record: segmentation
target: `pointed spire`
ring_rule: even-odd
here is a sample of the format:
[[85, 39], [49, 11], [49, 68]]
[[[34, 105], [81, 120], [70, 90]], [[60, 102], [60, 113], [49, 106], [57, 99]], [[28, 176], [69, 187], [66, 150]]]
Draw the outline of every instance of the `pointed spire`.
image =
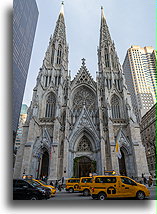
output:
[[101, 7], [101, 21], [100, 36], [100, 42], [104, 40], [108, 40], [108, 41], [112, 42], [109, 30], [107, 24], [106, 19], [104, 14], [104, 10], [102, 6]]
[[101, 7], [101, 20], [104, 20], [102, 19], [106, 20], [104, 13], [104, 10], [102, 6]]
[[64, 4], [62, 1], [61, 7], [58, 18], [56, 23], [55, 32], [54, 30], [53, 40], [56, 40], [56, 37], [61, 37], [65, 39], [66, 39], [65, 27], [64, 12]]
[[64, 2], [62, 1], [60, 12], [60, 15], [61, 13], [64, 17]]

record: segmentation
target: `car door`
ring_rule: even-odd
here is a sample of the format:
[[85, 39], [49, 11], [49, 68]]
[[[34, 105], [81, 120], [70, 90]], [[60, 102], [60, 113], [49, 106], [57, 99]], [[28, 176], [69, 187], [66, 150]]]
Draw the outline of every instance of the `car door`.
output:
[[28, 183], [23, 180], [17, 180], [16, 185], [16, 189], [15, 190], [16, 194], [15, 192], [17, 199], [19, 199], [23, 200], [27, 199], [28, 191]]
[[18, 188], [17, 184], [16, 186], [17, 180], [13, 180], [13, 200], [15, 200], [19, 199]]
[[119, 177], [119, 196], [122, 197], [134, 197], [136, 194], [136, 188], [137, 184], [127, 177], [121, 176], [123, 177]]
[[105, 184], [107, 196], [109, 198], [113, 198], [117, 197], [118, 192], [117, 191], [117, 178], [114, 176], [107, 176], [103, 178], [103, 183]]

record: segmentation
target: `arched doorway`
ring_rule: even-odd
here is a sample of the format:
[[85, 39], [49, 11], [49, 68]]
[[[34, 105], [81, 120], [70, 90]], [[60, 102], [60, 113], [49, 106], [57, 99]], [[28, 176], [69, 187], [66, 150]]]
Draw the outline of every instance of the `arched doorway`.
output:
[[80, 156], [82, 157], [76, 157], [74, 160], [74, 177], [85, 177], [90, 175], [88, 174], [96, 171], [96, 162], [91, 160], [91, 159], [85, 156]]
[[42, 157], [41, 165], [40, 178], [42, 178], [44, 176], [48, 177], [49, 162], [49, 155], [47, 151], [44, 151]]
[[122, 175], [127, 175], [126, 167], [125, 160], [125, 155], [122, 149], [120, 149], [122, 157], [121, 158], [120, 160], [118, 157], [119, 163], [119, 173]]

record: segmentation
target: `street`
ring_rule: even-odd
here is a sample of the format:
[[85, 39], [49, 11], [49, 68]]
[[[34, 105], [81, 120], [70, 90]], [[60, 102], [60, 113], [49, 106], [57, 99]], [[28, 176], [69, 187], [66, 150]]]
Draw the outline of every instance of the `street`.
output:
[[[57, 192], [55, 196], [55, 197], [50, 198], [49, 200], [93, 200], [91, 196], [83, 196], [83, 194], [81, 193], [75, 192], [77, 193], [69, 193], [64, 190], [63, 189], [60, 193], [57, 189]], [[145, 200], [155, 200], [156, 198], [156, 193], [155, 189], [156, 187], [154, 186], [147, 189], [151, 190], [150, 191], [150, 197], [147, 199]], [[125, 199], [123, 198], [119, 200], [126, 200], [126, 197]], [[131, 200], [135, 200], [133, 199], [135, 198], [131, 199]], [[109, 200], [113, 200], [113, 199], [109, 199]], [[116, 199], [114, 199], [114, 200], [118, 200]]]

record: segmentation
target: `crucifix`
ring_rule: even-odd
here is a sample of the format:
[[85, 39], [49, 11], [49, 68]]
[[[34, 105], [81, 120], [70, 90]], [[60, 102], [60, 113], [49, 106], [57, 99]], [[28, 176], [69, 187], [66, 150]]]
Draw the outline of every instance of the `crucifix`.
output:
[[80, 60], [82, 60], [82, 65], [85, 66], [85, 59], [84, 58]]

